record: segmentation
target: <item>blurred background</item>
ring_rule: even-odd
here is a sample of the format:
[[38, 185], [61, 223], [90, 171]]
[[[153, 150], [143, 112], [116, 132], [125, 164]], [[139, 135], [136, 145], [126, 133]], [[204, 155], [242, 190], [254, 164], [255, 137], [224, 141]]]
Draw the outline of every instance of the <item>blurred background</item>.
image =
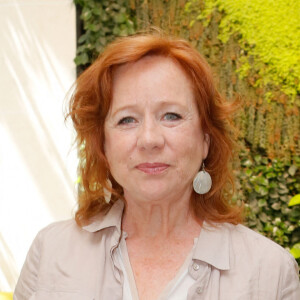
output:
[[71, 0], [0, 0], [0, 7], [0, 129], [0, 291], [9, 291], [13, 290], [31, 242], [39, 230], [51, 222], [72, 217], [76, 196], [75, 190], [77, 159], [77, 150], [72, 148], [73, 133], [71, 127], [64, 124], [64, 98], [76, 78], [76, 67], [73, 61], [76, 53], [76, 9]]
[[77, 76], [93, 62], [106, 45], [117, 37], [131, 35], [152, 25], [162, 28], [167, 33], [187, 39], [207, 60], [212, 67], [218, 88], [229, 101], [240, 100], [241, 106], [233, 119], [236, 129], [233, 133], [238, 146], [232, 168], [236, 177], [236, 190], [232, 202], [245, 203], [246, 213], [245, 225], [272, 239], [287, 249], [300, 263], [300, 70], [300, 0], [84, 0], [0, 0], [0, 35], [1, 39], [0, 62], [0, 83], [1, 89], [0, 106], [0, 291], [12, 291], [31, 242], [39, 229], [54, 221], [72, 217], [76, 206], [77, 167], [76, 147], [71, 148], [74, 134], [70, 125], [64, 123], [63, 113], [66, 102], [65, 97]]

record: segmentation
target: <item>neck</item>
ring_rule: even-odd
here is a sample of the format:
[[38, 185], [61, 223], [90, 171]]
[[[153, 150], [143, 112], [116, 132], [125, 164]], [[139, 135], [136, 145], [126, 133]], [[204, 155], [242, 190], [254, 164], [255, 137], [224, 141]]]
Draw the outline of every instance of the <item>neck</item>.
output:
[[163, 240], [174, 237], [177, 239], [185, 236], [189, 231], [197, 236], [198, 232], [200, 232], [200, 221], [196, 220], [190, 208], [189, 200], [191, 195], [186, 193], [180, 197], [176, 197], [176, 199], [164, 199], [147, 201], [143, 201], [130, 197], [126, 197], [126, 206], [124, 214], [123, 223], [122, 221], [123, 230], [127, 232], [129, 238], [139, 238], [151, 240]]

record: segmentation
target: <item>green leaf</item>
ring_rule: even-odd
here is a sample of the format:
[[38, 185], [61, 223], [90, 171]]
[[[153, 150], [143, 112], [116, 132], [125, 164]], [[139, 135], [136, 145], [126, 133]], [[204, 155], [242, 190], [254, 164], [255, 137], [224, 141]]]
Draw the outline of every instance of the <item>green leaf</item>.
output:
[[275, 235], [278, 237], [282, 237], [284, 235], [284, 231], [280, 229], [278, 229], [275, 231]]
[[279, 188], [284, 190], [285, 188], [286, 190], [286, 187], [283, 183], [279, 183]]
[[290, 252], [294, 257], [296, 259], [300, 258], [300, 243], [298, 243], [294, 245], [290, 251]]
[[84, 34], [83, 35], [82, 34], [78, 40], [79, 45], [80, 44], [86, 41], [87, 36], [88, 35]]
[[108, 14], [104, 12], [101, 14], [101, 21], [103, 22], [107, 22], [109, 19]]
[[120, 6], [120, 5], [116, 3], [112, 3], [110, 6], [111, 8], [117, 11], [119, 11], [121, 7]]
[[270, 193], [269, 196], [270, 198], [275, 199], [279, 197], [279, 194], [274, 192], [275, 193]]
[[264, 187], [261, 187], [260, 189], [260, 193], [262, 196], [266, 196], [268, 193], [268, 189]]
[[277, 202], [278, 203], [273, 203], [271, 207], [272, 207], [272, 209], [276, 210], [280, 210], [281, 206], [281, 204]]
[[292, 200], [290, 200], [288, 205], [291, 206], [300, 205], [300, 194], [299, 194], [295, 195], [295, 196], [290, 199]]
[[74, 59], [75, 64], [78, 65], [84, 65], [88, 63], [89, 62], [89, 58], [87, 54], [88, 53], [83, 53], [79, 55]]
[[260, 186], [258, 185], [254, 185], [254, 190], [258, 193], [260, 193]]
[[280, 200], [284, 202], [287, 202], [288, 198], [288, 196], [286, 195], [282, 195], [284, 196], [280, 196]]
[[254, 159], [257, 164], [258, 162], [258, 165], [261, 161], [261, 156], [259, 155], [255, 155]]
[[100, 24], [94, 24], [90, 23], [87, 25], [87, 29], [92, 30], [90, 31], [96, 32], [100, 30], [101, 26]]
[[259, 199], [258, 201], [258, 205], [259, 207], [263, 207], [267, 205], [266, 199]]
[[268, 185], [270, 186], [268, 187], [273, 189], [277, 188], [277, 183], [276, 182], [272, 182]]
[[245, 172], [245, 173], [249, 178], [251, 176], [253, 172], [251, 171], [253, 170], [247, 169]]
[[113, 29], [113, 33], [115, 36], [119, 36], [120, 35], [120, 31], [119, 27], [115, 26]]
[[273, 231], [273, 227], [270, 223], [266, 223], [266, 225], [264, 227], [264, 231], [268, 232], [272, 232]]
[[264, 186], [268, 186], [269, 181], [268, 180], [267, 178], [262, 177], [258, 177], [257, 179], [257, 183]]
[[271, 178], [275, 178], [276, 177], [276, 173], [272, 172], [266, 174], [266, 178], [269, 178], [267, 179]]
[[128, 32], [127, 28], [123, 28], [120, 30], [120, 34], [118, 35], [123, 36], [127, 36], [128, 34]]
[[85, 21], [87, 21], [91, 18], [92, 14], [90, 10], [84, 10], [82, 14], [82, 19]]
[[193, 21], [190, 21], [189, 26], [189, 28], [192, 28], [195, 22], [195, 20], [191, 20]]
[[284, 189], [278, 189], [278, 193], [281, 195], [288, 194], [289, 192], [290, 191], [286, 188]]
[[242, 161], [242, 166], [248, 167], [252, 166], [252, 164], [251, 160], [247, 159], [248, 160]]
[[103, 47], [104, 46], [107, 44], [107, 41], [105, 37], [101, 37], [100, 36], [99, 41]]
[[100, 5], [99, 7], [96, 7], [92, 9], [92, 12], [94, 15], [101, 16], [102, 12], [103, 14], [103, 9]]
[[126, 20], [127, 19], [125, 14], [119, 13], [120, 14], [116, 14], [114, 17], [114, 21], [118, 24], [124, 23]]
[[291, 165], [288, 170], [288, 173], [292, 176], [294, 176], [297, 170], [297, 166], [295, 165]]

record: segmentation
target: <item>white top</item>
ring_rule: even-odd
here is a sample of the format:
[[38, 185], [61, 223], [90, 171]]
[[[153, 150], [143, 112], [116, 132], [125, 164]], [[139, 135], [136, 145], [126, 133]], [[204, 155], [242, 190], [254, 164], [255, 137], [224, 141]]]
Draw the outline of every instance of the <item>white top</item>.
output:
[[[198, 238], [195, 238], [193, 247], [182, 266], [177, 273], [173, 280], [171, 280], [157, 300], [172, 300], [187, 299], [187, 293], [190, 287], [195, 283], [195, 279], [193, 279], [189, 273], [188, 268], [192, 261], [192, 257]], [[134, 277], [129, 258], [125, 239], [127, 238], [127, 233], [123, 232], [121, 241], [117, 250], [117, 257], [120, 263], [124, 276], [123, 291], [123, 295], [122, 300], [139, 300], [138, 293]], [[193, 263], [193, 267], [195, 270], [199, 269], [199, 265], [197, 263]]]

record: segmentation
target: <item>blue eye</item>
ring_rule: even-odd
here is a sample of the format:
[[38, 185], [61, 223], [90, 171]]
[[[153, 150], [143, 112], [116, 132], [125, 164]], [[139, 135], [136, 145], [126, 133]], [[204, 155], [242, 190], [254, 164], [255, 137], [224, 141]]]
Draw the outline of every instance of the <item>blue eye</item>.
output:
[[121, 119], [118, 123], [118, 125], [127, 124], [129, 124], [135, 122], [135, 119], [132, 117], [125, 117]]
[[167, 113], [164, 115], [164, 119], [168, 121], [173, 121], [178, 120], [182, 118], [179, 114], [175, 113]]

